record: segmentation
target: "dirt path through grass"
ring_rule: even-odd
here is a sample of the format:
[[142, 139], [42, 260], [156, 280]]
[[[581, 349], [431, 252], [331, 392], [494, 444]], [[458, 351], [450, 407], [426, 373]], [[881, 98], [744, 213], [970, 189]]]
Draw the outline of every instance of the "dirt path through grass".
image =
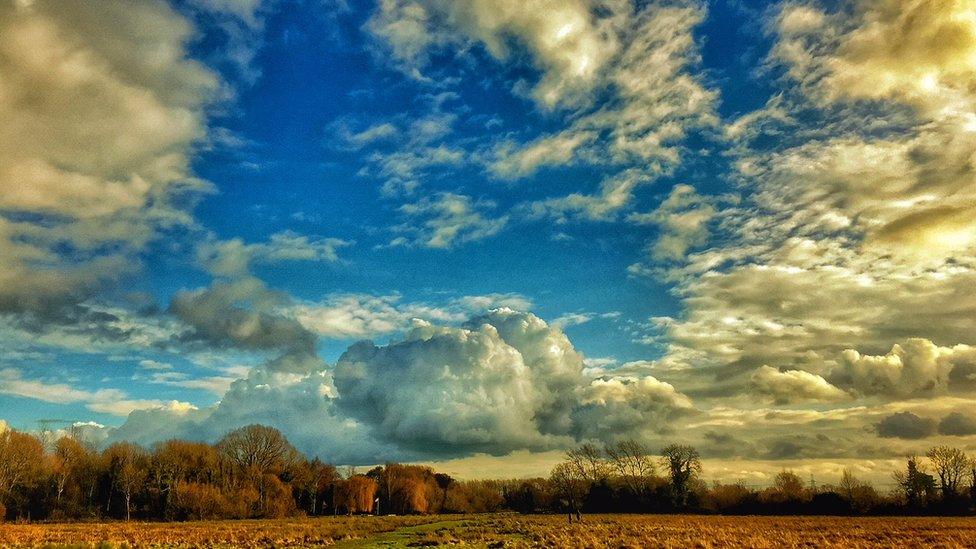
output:
[[337, 543], [334, 547], [338, 549], [363, 549], [372, 548], [395, 549], [413, 547], [434, 546], [439, 538], [451, 536], [451, 532], [477, 521], [479, 519], [467, 519], [438, 521], [420, 525], [400, 527], [393, 531], [375, 535], [367, 538], [348, 540]]

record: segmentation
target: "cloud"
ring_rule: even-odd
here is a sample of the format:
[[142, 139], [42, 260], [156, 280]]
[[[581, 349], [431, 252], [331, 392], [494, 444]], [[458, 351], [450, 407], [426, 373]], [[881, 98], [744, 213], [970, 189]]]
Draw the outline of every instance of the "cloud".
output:
[[139, 361], [139, 367], [145, 370], [162, 371], [166, 371], [174, 369], [171, 364], [148, 359]]
[[574, 428], [579, 438], [603, 440], [626, 439], [672, 433], [675, 420], [691, 415], [696, 412], [691, 400], [668, 383], [662, 382], [651, 376], [638, 377], [628, 376], [607, 377], [595, 378], [585, 390], [579, 406], [573, 410]]
[[629, 206], [634, 197], [634, 189], [652, 179], [639, 170], [628, 170], [613, 176], [607, 177], [601, 184], [600, 193], [592, 195], [573, 193], [565, 196], [526, 203], [520, 207], [529, 219], [552, 218], [558, 223], [564, 223], [574, 219], [582, 219], [596, 221], [613, 221], [618, 212]]
[[430, 322], [447, 323], [461, 323], [475, 314], [481, 314], [492, 308], [507, 307], [524, 310], [531, 306], [531, 302], [524, 297], [516, 294], [497, 294], [464, 296], [441, 303], [403, 302], [401, 295], [378, 296], [365, 294], [336, 294], [317, 302], [302, 302], [286, 309], [285, 314], [296, 319], [307, 329], [321, 336], [335, 338], [354, 338], [373, 337], [407, 329], [418, 319]]
[[657, 225], [662, 233], [652, 247], [652, 256], [658, 260], [674, 260], [684, 258], [689, 249], [705, 244], [709, 235], [707, 225], [717, 212], [713, 206], [714, 198], [700, 195], [691, 185], [679, 184], [674, 186], [666, 199], [662, 201], [655, 211], [647, 214], [632, 214], [627, 220], [639, 223], [651, 223]]
[[912, 440], [926, 438], [936, 433], [936, 421], [918, 416], [910, 412], [899, 412], [886, 417], [876, 425], [878, 436], [888, 438], [899, 438]]
[[163, 405], [163, 401], [151, 399], [132, 399], [123, 391], [113, 388], [108, 388], [91, 391], [80, 389], [61, 383], [49, 383], [39, 380], [25, 379], [19, 370], [12, 368], [0, 369], [0, 393], [57, 404], [82, 403], [91, 411], [119, 416], [126, 416], [135, 410], [157, 407]]
[[436, 194], [433, 199], [425, 198], [418, 202], [405, 204], [398, 209], [413, 220], [409, 223], [395, 227], [395, 231], [409, 235], [397, 237], [389, 244], [393, 246], [410, 245], [418, 245], [430, 248], [450, 248], [458, 244], [483, 239], [497, 234], [508, 222], [508, 216], [491, 218], [486, 216], [485, 210], [495, 207], [493, 202], [482, 200], [474, 200], [469, 196], [445, 192]]
[[188, 58], [186, 44], [194, 36], [191, 24], [165, 4], [139, 0], [124, 5], [40, 1], [4, 4], [0, 9], [0, 71], [5, 75], [0, 87], [0, 116], [6, 121], [0, 133], [0, 228], [0, 253], [5, 259], [0, 271], [0, 309], [34, 310], [82, 300], [102, 286], [130, 273], [140, 252], [161, 228], [193, 223], [182, 207], [188, 196], [209, 188], [188, 171], [192, 146], [206, 137], [205, 108], [220, 96], [215, 74]]
[[595, 315], [588, 313], [569, 313], [560, 316], [553, 320], [552, 319], [551, 325], [557, 328], [564, 329], [571, 326], [581, 325], [589, 322], [593, 319]]
[[197, 261], [213, 275], [223, 277], [239, 277], [247, 274], [251, 266], [257, 264], [270, 264], [285, 261], [335, 262], [339, 260], [337, 249], [341, 247], [350, 246], [351, 242], [335, 238], [314, 238], [291, 231], [284, 231], [271, 235], [266, 243], [245, 244], [241, 239], [219, 240], [205, 241], [197, 247]]
[[943, 417], [939, 423], [938, 428], [939, 434], [953, 436], [967, 436], [976, 434], [976, 420], [970, 415], [959, 412], [953, 412]]
[[418, 326], [401, 341], [380, 348], [366, 341], [355, 345], [337, 361], [335, 377], [340, 396], [339, 404], [352, 415], [376, 427], [379, 434], [406, 446], [501, 453], [521, 448], [543, 449], [564, 444], [558, 437], [568, 435], [565, 422], [582, 367], [582, 358], [560, 332], [552, 330], [538, 318], [508, 310], [499, 310], [471, 321], [461, 328], [440, 328], [429, 325]]
[[457, 169], [472, 159], [469, 152], [452, 142], [457, 115], [445, 111], [444, 103], [456, 100], [456, 94], [448, 92], [426, 97], [426, 113], [410, 121], [402, 116], [363, 127], [363, 123], [341, 117], [329, 127], [337, 136], [339, 149], [350, 149], [363, 152], [364, 165], [358, 172], [359, 176], [376, 178], [383, 181], [380, 191], [385, 198], [395, 198], [412, 195], [420, 188], [423, 181], [439, 168]]
[[806, 401], [832, 401], [843, 400], [850, 397], [844, 391], [832, 385], [821, 376], [800, 370], [791, 370], [783, 371], [767, 366], [762, 366], [751, 375], [751, 381], [756, 391], [762, 394], [772, 397], [776, 404], [787, 404]]
[[[744, 375], [763, 365], [774, 364], [781, 368], [804, 370], [824, 377], [842, 389], [854, 388], [865, 394], [897, 396], [929, 390], [931, 395], [945, 389], [945, 376], [915, 377], [885, 384], [889, 393], [875, 388], [862, 376], [859, 385], [851, 383], [841, 367], [829, 375], [848, 349], [870, 349], [882, 355], [896, 343], [915, 337], [956, 343], [970, 341], [976, 322], [970, 312], [976, 301], [967, 289], [976, 278], [970, 269], [954, 267], [919, 276], [890, 273], [885, 263], [847, 264], [846, 252], [837, 257], [838, 248], [815, 241], [812, 248], [779, 251], [758, 258], [769, 262], [706, 270], [702, 273], [686, 274], [679, 268], [669, 273], [677, 278], [686, 311], [680, 316], [647, 328], [668, 338], [668, 360], [683, 365], [688, 373], [681, 378], [681, 388], [691, 393], [704, 389], [718, 397], [717, 377], [725, 382], [722, 397], [746, 388], [748, 380]], [[692, 255], [693, 262], [736, 262], [734, 256], [721, 249]], [[968, 388], [963, 372], [969, 367], [958, 369], [958, 388]], [[967, 345], [961, 345], [957, 361], [964, 365]], [[788, 263], [779, 257], [787, 252], [792, 257]]]
[[[783, 225], [803, 223], [828, 234], [846, 235], [853, 231], [872, 247], [910, 259], [946, 257], [963, 253], [976, 241], [976, 229], [969, 220], [976, 204], [976, 190], [972, 189], [971, 152], [976, 145], [976, 134], [963, 129], [957, 119], [926, 123], [915, 132], [892, 132], [892, 136], [870, 137], [844, 133], [810, 141], [771, 153], [744, 154], [735, 164], [742, 177], [761, 185], [757, 198], [769, 211], [793, 213], [780, 220]], [[820, 219], [803, 219], [815, 215]]]
[[193, 328], [194, 336], [218, 345], [228, 345], [257, 350], [279, 350], [309, 354], [314, 353], [316, 337], [297, 321], [277, 314], [271, 307], [284, 299], [268, 291], [260, 281], [252, 278], [236, 281], [216, 282], [209, 288], [190, 291], [180, 291], [174, 297], [170, 306], [171, 313]]
[[496, 176], [508, 179], [515, 179], [532, 174], [540, 167], [550, 165], [561, 166], [569, 164], [576, 158], [575, 154], [581, 145], [596, 138], [594, 133], [582, 132], [577, 134], [570, 133], [544, 137], [539, 139], [520, 148], [516, 148], [514, 143], [504, 143], [497, 152], [499, 158], [489, 167]]
[[234, 382], [216, 405], [201, 409], [173, 406], [165, 406], [133, 412], [123, 425], [109, 432], [108, 441], [127, 440], [146, 445], [171, 438], [216, 441], [230, 430], [252, 423], [275, 425], [301, 450], [336, 463], [371, 464], [379, 460], [400, 460], [416, 458], [416, 454], [376, 441], [359, 423], [335, 411], [336, 391], [326, 365], [316, 357], [303, 357], [303, 365], [285, 368], [260, 366], [251, 370], [247, 376]]
[[913, 338], [899, 344], [895, 344], [889, 353], [882, 355], [862, 355], [853, 349], [844, 351], [841, 364], [831, 373], [831, 377], [839, 384], [851, 387], [865, 394], [880, 394], [906, 397], [945, 393], [950, 390], [950, 382], [954, 381], [963, 386], [958, 388], [972, 388], [972, 381], [969, 377], [976, 369], [976, 350], [963, 344], [953, 348], [939, 347], [927, 339]]
[[[976, 281], [973, 178], [971, 158], [976, 142], [971, 123], [972, 75], [959, 71], [969, 60], [972, 21], [964, 16], [961, 3], [873, 1], [863, 0], [829, 12], [811, 3], [786, 2], [771, 21], [775, 41], [767, 69], [785, 71], [782, 88], [758, 111], [741, 116], [730, 133], [733, 176], [743, 196], [740, 201], [717, 205], [708, 226], [722, 236], [707, 249], [686, 248], [673, 265], [634, 265], [630, 272], [657, 276], [675, 285], [685, 310], [673, 320], [647, 328], [668, 338], [668, 360], [701, 366], [668, 376], [689, 394], [731, 399], [751, 386], [753, 372], [767, 364], [820, 377], [855, 397], [884, 401], [942, 394], [962, 394], [971, 389], [968, 351], [974, 332], [971, 285]], [[915, 68], [934, 74], [933, 84]]]
[[[905, 3], [894, 0], [861, 0], [854, 3], [856, 25], [843, 24], [844, 14], [826, 14], [804, 5], [789, 5], [779, 17], [778, 29], [785, 40], [778, 46], [781, 54], [794, 62], [798, 70], [794, 72], [811, 84], [820, 87], [829, 98], [897, 99], [926, 109], [939, 110], [971, 104], [976, 86], [976, 21], [972, 19], [971, 6], [964, 0], [925, 0]], [[829, 51], [818, 56], [816, 48], [819, 40], [829, 41]]]
[[497, 455], [520, 449], [541, 450], [564, 447], [580, 437], [601, 439], [664, 430], [671, 420], [691, 412], [693, 407], [689, 399], [667, 384], [650, 377], [603, 377], [592, 381], [584, 377], [582, 357], [561, 332], [535, 316], [500, 308], [456, 328], [420, 324], [400, 340], [383, 347], [364, 341], [349, 348], [337, 362], [335, 376], [339, 407], [373, 428], [379, 437], [416, 450], [436, 451], [446, 455], [480, 452]]
[[541, 168], [581, 164], [613, 166], [618, 173], [602, 180], [598, 193], [578, 193], [520, 204], [517, 213], [536, 218], [607, 220], [632, 203], [634, 188], [672, 170], [680, 160], [682, 142], [690, 131], [717, 125], [714, 108], [718, 94], [706, 88], [692, 69], [699, 61], [693, 30], [706, 16], [700, 3], [653, 4], [636, 9], [631, 4], [578, 0], [558, 3], [467, 0], [458, 3], [439, 0], [390, 0], [382, 1], [367, 26], [407, 72], [421, 80], [431, 58], [450, 48], [451, 54], [481, 51], [497, 62], [518, 66], [528, 64], [539, 73], [534, 85], [521, 80], [512, 87], [515, 94], [531, 85], [530, 95], [546, 116], [556, 110], [565, 121], [564, 128], [521, 140], [508, 136], [483, 145], [470, 159], [482, 161], [492, 175], [506, 179], [526, 178]]
[[[352, 345], [332, 368], [315, 356], [292, 350], [250, 371], [246, 377], [234, 381], [215, 406], [199, 409], [168, 404], [132, 413], [124, 425], [110, 432], [109, 440], [127, 439], [145, 443], [176, 436], [211, 441], [227, 431], [247, 423], [269, 423], [278, 427], [302, 449], [326, 459], [346, 463], [373, 463], [379, 459], [415, 460], [423, 458], [469, 455], [474, 451], [499, 455], [518, 450], [563, 449], [586, 437], [601, 440], [669, 431], [675, 421], [695, 414], [691, 401], [669, 384], [647, 377], [605, 375], [593, 380], [583, 374], [583, 359], [562, 332], [530, 314], [502, 308], [471, 318], [459, 326], [437, 326], [419, 321], [403, 338], [381, 347], [367, 341]], [[155, 370], [166, 384], [194, 381], [188, 378], [173, 379], [168, 370]], [[489, 297], [466, 300], [483, 304]], [[614, 424], [613, 433], [599, 426]]]
[[595, 20], [590, 2], [573, 0], [556, 5], [540, 2], [486, 2], [477, 0], [458, 2], [383, 0], [368, 25], [369, 29], [388, 44], [394, 55], [415, 74], [419, 74], [425, 65], [432, 47], [473, 41], [482, 44], [494, 58], [503, 59], [509, 58], [513, 37], [529, 52], [543, 75], [533, 94], [540, 103], [551, 106], [571, 100], [574, 94], [586, 93], [595, 82], [599, 71], [606, 61], [616, 50], [607, 20]]
[[353, 134], [347, 135], [346, 140], [351, 144], [357, 147], [361, 147], [374, 142], [389, 139], [399, 134], [399, 129], [389, 122], [375, 125]]
[[[828, 156], [849, 151], [848, 169], [860, 169], [867, 178], [843, 178], [836, 182], [868, 191], [863, 198], [851, 192], [852, 207], [866, 209], [863, 224], [873, 235], [871, 242], [895, 251], [902, 247], [926, 256], [964, 253], [976, 243], [976, 224], [972, 221], [976, 199], [972, 186], [971, 152], [976, 142], [973, 132], [976, 100], [976, 26], [965, 0], [901, 2], [894, 0], [861, 0], [854, 2], [852, 12], [825, 13], [804, 4], [787, 4], [773, 24], [779, 37], [771, 57], [782, 65], [812, 101], [826, 108], [845, 106], [848, 116], [859, 109], [881, 120], [891, 116], [878, 117], [879, 103], [885, 104], [887, 113], [897, 113], [899, 105], [909, 107], [920, 120], [910, 132], [900, 123], [890, 139], [876, 131], [849, 141], [839, 149], [825, 147]], [[885, 185], [871, 184], [878, 177], [885, 177]]]

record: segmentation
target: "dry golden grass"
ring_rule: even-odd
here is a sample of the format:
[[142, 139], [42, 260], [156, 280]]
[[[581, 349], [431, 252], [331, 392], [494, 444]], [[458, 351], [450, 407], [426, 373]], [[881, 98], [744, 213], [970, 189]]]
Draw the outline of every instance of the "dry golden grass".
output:
[[436, 517], [368, 517], [334, 517], [263, 520], [232, 520], [177, 522], [127, 522], [27, 524], [0, 524], [0, 547], [71, 546], [84, 547], [95, 546], [118, 547], [257, 547], [280, 546], [303, 547], [330, 546], [341, 540], [361, 538], [403, 527], [437, 521]]
[[452, 529], [453, 539], [447, 543], [488, 544], [504, 540], [504, 547], [564, 547], [568, 548], [681, 547], [719, 548], [730, 547], [828, 547], [861, 548], [888, 547], [976, 547], [976, 518], [955, 518], [737, 517], [688, 515], [586, 515], [582, 524], [569, 524], [565, 516], [503, 516], [487, 518], [467, 528]]
[[687, 515], [586, 515], [582, 524], [569, 524], [564, 515], [530, 516], [504, 514], [457, 517], [334, 517], [307, 519], [170, 523], [0, 524], [0, 546], [150, 547], [310, 547], [335, 545], [341, 548], [450, 546], [483, 547], [562, 547], [571, 548], [684, 547], [718, 548], [729, 547], [835, 547], [854, 548], [899, 547], [976, 547], [976, 518], [951, 518], [730, 517]]

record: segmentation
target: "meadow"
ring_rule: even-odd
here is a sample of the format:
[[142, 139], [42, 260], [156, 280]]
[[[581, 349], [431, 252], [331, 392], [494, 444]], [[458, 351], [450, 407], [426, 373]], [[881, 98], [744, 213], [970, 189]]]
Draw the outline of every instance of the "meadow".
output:
[[386, 517], [321, 517], [317, 518], [175, 522], [129, 522], [25, 524], [0, 524], [0, 547], [334, 547], [338, 548], [463, 546], [495, 548], [550, 547], [585, 548], [661, 547], [834, 547], [857, 548], [886, 547], [976, 547], [976, 519], [929, 517], [856, 517], [669, 515], [585, 515], [583, 523], [569, 523], [564, 515], [522, 515], [507, 513], [503, 514]]

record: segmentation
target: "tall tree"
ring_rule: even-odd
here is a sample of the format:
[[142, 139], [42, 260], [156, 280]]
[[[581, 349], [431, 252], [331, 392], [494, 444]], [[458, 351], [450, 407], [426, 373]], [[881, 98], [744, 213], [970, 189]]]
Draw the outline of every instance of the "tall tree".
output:
[[450, 475], [442, 473], [434, 473], [434, 479], [436, 484], [441, 491], [441, 499], [438, 511], [444, 508], [447, 501], [448, 491], [455, 481]]
[[112, 445], [106, 449], [105, 454], [112, 486], [123, 498], [125, 517], [126, 521], [130, 520], [133, 500], [135, 496], [144, 485], [147, 477], [149, 464], [147, 455], [142, 448], [132, 443], [120, 442]]
[[942, 500], [947, 501], [957, 497], [960, 482], [969, 469], [969, 459], [960, 449], [944, 445], [931, 448], [926, 455], [932, 463], [939, 481]]
[[906, 504], [910, 507], [914, 507], [926, 501], [935, 488], [935, 482], [934, 477], [924, 472], [918, 461], [917, 457], [913, 456], [907, 457], [906, 471], [897, 471], [892, 475], [901, 488], [905, 497]]
[[292, 446], [281, 432], [271, 427], [253, 424], [230, 432], [216, 445], [220, 455], [233, 464], [240, 481], [258, 486], [260, 511], [263, 513], [270, 509], [268, 498], [269, 490], [277, 491], [278, 485], [272, 479], [283, 472], [294, 463], [301, 459], [299, 452]]
[[83, 470], [88, 458], [88, 450], [74, 438], [65, 436], [60, 438], [56, 441], [52, 458], [52, 470], [55, 487], [55, 497], [56, 503], [59, 507], [63, 505], [64, 494], [71, 481], [79, 485], [83, 474]]
[[553, 469], [550, 474], [549, 480], [557, 497], [563, 501], [565, 506], [572, 510], [578, 509], [582, 506], [584, 497], [586, 496], [589, 486], [589, 481], [578, 468], [568, 461], [564, 461], [556, 465]]
[[581, 477], [592, 483], [597, 483], [606, 479], [610, 473], [610, 468], [599, 449], [595, 446], [591, 444], [585, 444], [577, 448], [569, 451], [566, 453], [566, 462], [575, 469]]
[[774, 490], [778, 493], [783, 500], [796, 502], [804, 499], [807, 491], [803, 481], [795, 472], [787, 470], [783, 470], [775, 476], [773, 486]]
[[839, 492], [851, 503], [854, 499], [856, 491], [861, 484], [859, 480], [853, 474], [850, 469], [844, 468], [838, 488]]
[[701, 462], [699, 453], [693, 446], [673, 444], [661, 449], [662, 460], [665, 468], [668, 472], [676, 505], [683, 506], [687, 504], [688, 496], [690, 490], [691, 482], [697, 474], [701, 472]]
[[298, 453], [281, 432], [276, 429], [262, 425], [254, 424], [231, 431], [217, 444], [218, 451], [243, 471], [254, 468], [262, 473], [279, 473], [288, 463], [297, 458]]
[[181, 483], [189, 482], [202, 484], [213, 483], [217, 477], [219, 465], [219, 458], [215, 449], [210, 444], [181, 440], [167, 440], [155, 446], [151, 459], [150, 476], [155, 491], [162, 496], [162, 506], [164, 514], [172, 513], [172, 500], [174, 488]]
[[647, 447], [635, 440], [627, 440], [606, 446], [604, 451], [613, 470], [624, 482], [634, 495], [640, 495], [646, 491], [656, 472], [653, 460]]
[[0, 503], [10, 509], [16, 509], [18, 513], [22, 512], [28, 491], [38, 484], [44, 474], [44, 446], [35, 436], [8, 429], [0, 433]]

